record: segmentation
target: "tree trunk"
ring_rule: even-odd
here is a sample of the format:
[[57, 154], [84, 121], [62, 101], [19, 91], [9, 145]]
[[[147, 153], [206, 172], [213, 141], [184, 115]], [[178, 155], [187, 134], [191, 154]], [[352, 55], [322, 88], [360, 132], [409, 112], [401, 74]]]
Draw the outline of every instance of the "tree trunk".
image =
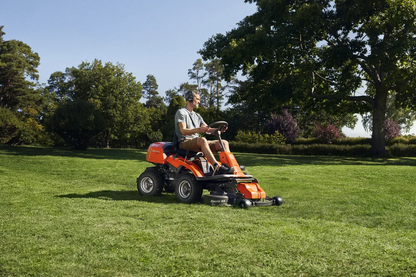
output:
[[110, 142], [110, 131], [106, 131], [106, 134], [104, 139], [105, 139], [104, 143], [104, 147], [109, 149], [110, 147], [109, 140]]
[[384, 126], [386, 114], [386, 107], [388, 91], [386, 90], [377, 90], [375, 100], [373, 106], [373, 125], [372, 136], [371, 155], [374, 157], [386, 157], [385, 140], [385, 128]]

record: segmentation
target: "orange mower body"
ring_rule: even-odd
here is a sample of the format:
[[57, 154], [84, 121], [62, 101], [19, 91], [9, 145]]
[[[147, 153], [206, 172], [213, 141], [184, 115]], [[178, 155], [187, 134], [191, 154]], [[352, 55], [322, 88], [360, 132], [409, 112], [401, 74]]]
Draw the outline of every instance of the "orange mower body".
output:
[[[233, 169], [233, 174], [216, 175], [213, 166], [206, 160], [201, 152], [193, 152], [180, 149], [175, 149], [173, 143], [169, 142], [156, 142], [149, 145], [147, 153], [146, 160], [155, 166], [149, 167], [137, 179], [137, 186], [141, 195], [150, 196], [157, 195], [164, 191], [170, 193], [174, 192], [179, 200], [186, 203], [192, 203], [201, 201], [206, 204], [213, 205], [223, 205], [238, 206], [243, 208], [247, 208], [251, 206], [269, 206], [274, 205], [281, 206], [282, 200], [279, 196], [272, 197], [267, 197], [265, 192], [260, 186], [257, 180], [247, 173], [243, 172], [244, 168], [240, 166], [232, 153], [225, 151], [219, 153], [220, 163], [225, 165]], [[203, 195], [203, 190], [207, 190], [211, 193]]]

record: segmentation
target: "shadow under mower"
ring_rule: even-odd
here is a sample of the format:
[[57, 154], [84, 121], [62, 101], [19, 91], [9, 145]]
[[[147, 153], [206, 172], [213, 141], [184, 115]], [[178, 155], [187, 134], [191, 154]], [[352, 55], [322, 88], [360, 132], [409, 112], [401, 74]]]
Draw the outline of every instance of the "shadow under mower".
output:
[[[270, 206], [275, 205], [279, 206], [283, 203], [281, 198], [277, 196], [273, 197], [267, 197], [265, 192], [259, 185], [257, 179], [243, 172], [244, 168], [238, 164], [233, 154], [224, 150], [224, 146], [221, 137], [221, 129], [228, 127], [228, 123], [224, 121], [217, 121], [208, 126], [212, 128], [217, 127], [213, 134], [218, 138], [222, 150], [219, 154], [220, 159], [220, 163], [232, 168], [233, 173], [220, 175], [215, 174], [214, 168], [205, 158], [202, 152], [194, 152], [181, 149], [175, 149], [174, 143], [168, 142], [156, 142], [150, 145], [147, 152], [146, 160], [156, 166], [148, 167], [137, 179], [137, 187], [140, 194], [144, 196], [151, 196], [160, 195], [163, 189], [169, 193], [175, 193], [179, 200], [186, 203], [194, 203], [200, 201], [205, 204], [212, 205], [219, 205], [238, 206], [242, 208], [248, 208], [252, 206]], [[202, 195], [204, 189], [209, 191], [210, 195]]]

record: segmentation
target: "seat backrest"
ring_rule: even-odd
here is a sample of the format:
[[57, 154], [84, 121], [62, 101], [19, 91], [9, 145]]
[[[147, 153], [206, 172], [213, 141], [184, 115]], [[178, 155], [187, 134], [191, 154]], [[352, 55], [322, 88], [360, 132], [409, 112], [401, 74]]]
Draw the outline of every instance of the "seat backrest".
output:
[[174, 130], [173, 139], [173, 146], [175, 151], [179, 149], [179, 143], [178, 138], [175, 131]]

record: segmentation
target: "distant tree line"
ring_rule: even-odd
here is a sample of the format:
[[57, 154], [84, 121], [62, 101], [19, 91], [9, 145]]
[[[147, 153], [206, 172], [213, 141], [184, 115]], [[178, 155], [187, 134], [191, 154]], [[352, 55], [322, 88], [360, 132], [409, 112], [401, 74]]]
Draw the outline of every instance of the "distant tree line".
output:
[[172, 141], [174, 127], [173, 118], [178, 108], [185, 106], [183, 95], [187, 90], [196, 89], [201, 92], [201, 106], [197, 111], [209, 122], [226, 119], [230, 128], [224, 135], [228, 140], [241, 139], [246, 132], [251, 140], [257, 138], [266, 141], [294, 144], [298, 138], [318, 138], [329, 143], [343, 136], [342, 127], [354, 127], [357, 121], [356, 113], [364, 115], [364, 125], [372, 134], [371, 150], [373, 155], [384, 156], [386, 140], [400, 135], [401, 130], [409, 130], [415, 119], [415, 97], [416, 9], [412, 2], [383, 0], [375, 6], [371, 1], [334, 1], [326, 0], [313, 3], [309, 1], [274, 1], [249, 0], [258, 6], [257, 12], [238, 23], [238, 27], [226, 33], [213, 36], [199, 52], [203, 59], [197, 59], [188, 71], [189, 79], [160, 95], [155, 75], [148, 74], [142, 84], [120, 64], [95, 60], [52, 73], [46, 85], [37, 84], [40, 57], [27, 44], [16, 40], [4, 41], [3, 27], [0, 28], [0, 142], [13, 145], [32, 144], [67, 146], [77, 149], [91, 147], [144, 147], [154, 141]]

